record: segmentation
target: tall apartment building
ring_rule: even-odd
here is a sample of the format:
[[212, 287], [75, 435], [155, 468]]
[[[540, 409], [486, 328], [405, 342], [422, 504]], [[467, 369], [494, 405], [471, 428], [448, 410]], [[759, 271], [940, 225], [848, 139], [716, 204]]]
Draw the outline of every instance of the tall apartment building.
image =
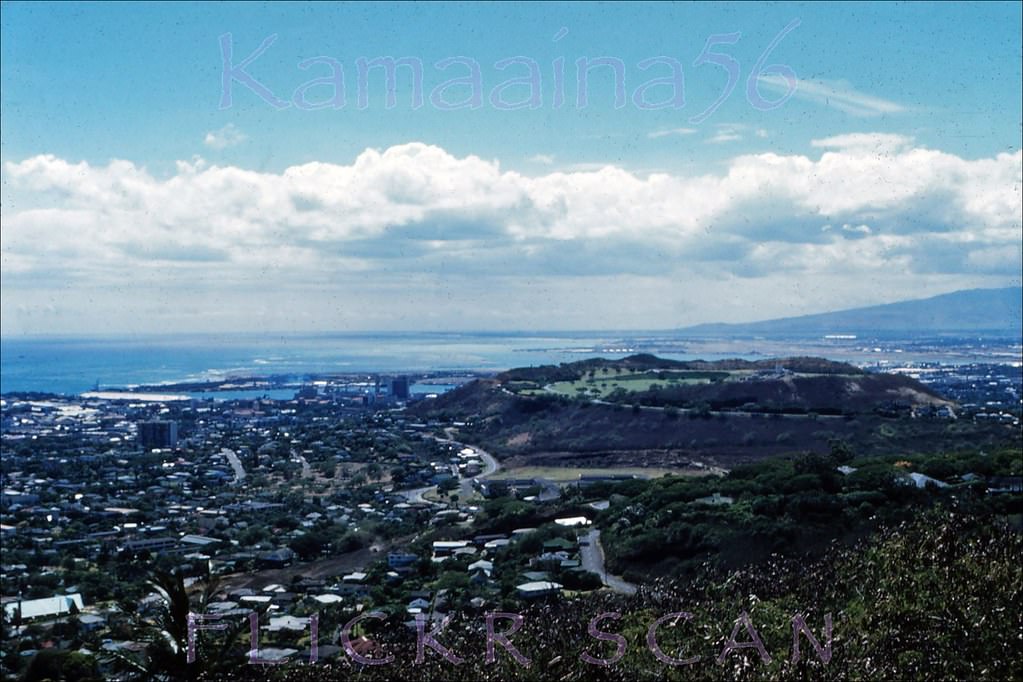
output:
[[138, 439], [144, 449], [163, 448], [176, 448], [178, 438], [177, 421], [155, 421], [143, 422], [138, 425]]

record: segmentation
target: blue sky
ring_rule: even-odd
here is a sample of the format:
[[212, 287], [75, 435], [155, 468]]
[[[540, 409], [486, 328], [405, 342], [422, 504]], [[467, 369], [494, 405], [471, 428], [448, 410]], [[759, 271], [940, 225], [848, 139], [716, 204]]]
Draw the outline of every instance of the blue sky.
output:
[[[3, 293], [4, 334], [114, 330], [591, 328], [670, 327], [706, 321], [754, 319], [914, 297], [963, 287], [1019, 284], [1020, 263], [1021, 16], [1019, 4], [418, 4], [3, 4], [2, 37]], [[411, 69], [399, 68], [393, 108], [386, 104], [382, 69], [370, 69], [364, 105], [359, 105], [358, 60], [389, 56], [422, 64], [424, 105], [414, 109]], [[310, 111], [295, 105], [296, 88], [332, 73], [328, 57], [344, 71], [346, 104]], [[480, 106], [442, 111], [430, 97], [444, 80], [467, 75], [469, 62], [479, 65]], [[230, 76], [231, 106], [224, 108], [224, 43], [236, 66], [273, 35], [275, 41], [244, 70], [286, 106], [276, 107]], [[577, 60], [605, 57], [621, 65], [626, 101], [617, 106], [611, 66], [589, 70], [589, 103], [578, 103]], [[636, 105], [640, 85], [675, 73], [664, 58], [677, 59], [684, 85], [644, 90], [652, 109]], [[337, 103], [337, 89], [321, 84], [306, 90], [306, 102]], [[540, 85], [498, 86], [529, 74], [529, 62], [537, 65]], [[443, 92], [448, 104], [467, 99], [473, 88], [465, 84]], [[735, 89], [714, 108], [729, 79], [723, 64], [734, 64]], [[557, 104], [557, 59], [564, 59], [564, 103]], [[533, 107], [501, 108], [533, 97]], [[758, 62], [784, 71], [755, 73]]]

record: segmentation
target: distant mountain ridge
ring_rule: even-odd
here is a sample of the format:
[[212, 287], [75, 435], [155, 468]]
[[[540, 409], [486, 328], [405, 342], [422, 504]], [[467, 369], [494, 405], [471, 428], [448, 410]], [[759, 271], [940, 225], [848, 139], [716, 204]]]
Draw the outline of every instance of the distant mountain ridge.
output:
[[975, 289], [958, 291], [927, 298], [832, 312], [746, 323], [711, 323], [682, 328], [682, 332], [699, 335], [748, 333], [753, 334], [830, 334], [884, 332], [1002, 332], [1015, 335], [1023, 335], [1023, 287], [1011, 287], [998, 289]]

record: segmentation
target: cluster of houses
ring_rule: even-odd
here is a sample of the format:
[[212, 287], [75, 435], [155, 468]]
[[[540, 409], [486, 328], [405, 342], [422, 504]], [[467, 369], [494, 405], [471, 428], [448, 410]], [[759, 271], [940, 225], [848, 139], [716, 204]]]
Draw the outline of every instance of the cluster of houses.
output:
[[1023, 405], [1023, 370], [1018, 363], [964, 363], [952, 365], [934, 362], [904, 363], [898, 367], [880, 366], [881, 371], [906, 375], [918, 380], [956, 403], [956, 408], [948, 405], [918, 407], [913, 416], [951, 419], [970, 419], [979, 423], [1003, 424], [1019, 427]]
[[[187, 584], [216, 574], [232, 585], [208, 605], [214, 613], [238, 618], [254, 611], [260, 613], [261, 660], [285, 660], [308, 653], [295, 646], [295, 633], [309, 626], [309, 610], [333, 608], [355, 611], [371, 603], [374, 589], [399, 585], [421, 565], [473, 554], [464, 571], [471, 585], [494, 587], [507, 570], [516, 576], [510, 596], [531, 599], [561, 593], [562, 587], [549, 572], [578, 566], [577, 547], [546, 547], [527, 567], [501, 566], [496, 552], [530, 530], [466, 541], [438, 541], [428, 555], [383, 547], [362, 566], [327, 579], [263, 580], [256, 577], [292, 568], [300, 561], [293, 547], [303, 535], [334, 527], [356, 532], [364, 525], [416, 528], [470, 523], [478, 508], [466, 504], [430, 502], [394, 491], [453, 480], [467, 483], [484, 470], [478, 451], [455, 444], [441, 444], [421, 434], [429, 427], [386, 412], [364, 416], [368, 423], [337, 429], [330, 444], [300, 435], [328, 418], [304, 416], [298, 403], [255, 400], [231, 403], [138, 401], [122, 398], [56, 398], [5, 404], [2, 435], [6, 452], [0, 511], [6, 561], [0, 570], [4, 614], [14, 633], [36, 633], [29, 638], [42, 647], [65, 648], [71, 642], [56, 634], [69, 619], [97, 646], [127, 656], [143, 656], [145, 644], [122, 632], [129, 617], [154, 613], [162, 601], [155, 593], [143, 598], [137, 614], [123, 614], [111, 599], [90, 599], [94, 592], [60, 579], [68, 561], [85, 570], [111, 560], [138, 560], [172, 566]], [[366, 453], [381, 453], [381, 475], [403, 477], [366, 486], [358, 496], [310, 495], [308, 489], [321, 480], [308, 464], [328, 461], [341, 472], [357, 447], [362, 463]], [[448, 607], [446, 590], [420, 588], [418, 579], [405, 584], [405, 614], [441, 618]], [[275, 468], [282, 459], [294, 464], [290, 480]], [[282, 503], [280, 492], [297, 490], [299, 503]], [[325, 659], [336, 640], [318, 650]], [[274, 526], [280, 517], [289, 517], [289, 524]], [[19, 455], [19, 443], [33, 443]], [[353, 487], [344, 482], [329, 492]], [[512, 482], [512, 488], [521, 489], [526, 482]], [[42, 583], [58, 585], [46, 593]], [[27, 658], [35, 648], [21, 647]], [[352, 443], [351, 450], [335, 443]]]

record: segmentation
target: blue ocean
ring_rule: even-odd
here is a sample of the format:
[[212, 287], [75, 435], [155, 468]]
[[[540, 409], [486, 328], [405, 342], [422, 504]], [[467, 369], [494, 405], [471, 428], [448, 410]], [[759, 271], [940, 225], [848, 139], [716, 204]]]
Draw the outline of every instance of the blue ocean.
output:
[[45, 337], [0, 339], [0, 392], [31, 391], [74, 394], [93, 389], [254, 376], [281, 375], [300, 377], [309, 373], [418, 372], [461, 370], [490, 371], [522, 366], [574, 361], [594, 354], [618, 358], [631, 351], [618, 333], [600, 334], [591, 333], [382, 333], [186, 335], [142, 337]]

